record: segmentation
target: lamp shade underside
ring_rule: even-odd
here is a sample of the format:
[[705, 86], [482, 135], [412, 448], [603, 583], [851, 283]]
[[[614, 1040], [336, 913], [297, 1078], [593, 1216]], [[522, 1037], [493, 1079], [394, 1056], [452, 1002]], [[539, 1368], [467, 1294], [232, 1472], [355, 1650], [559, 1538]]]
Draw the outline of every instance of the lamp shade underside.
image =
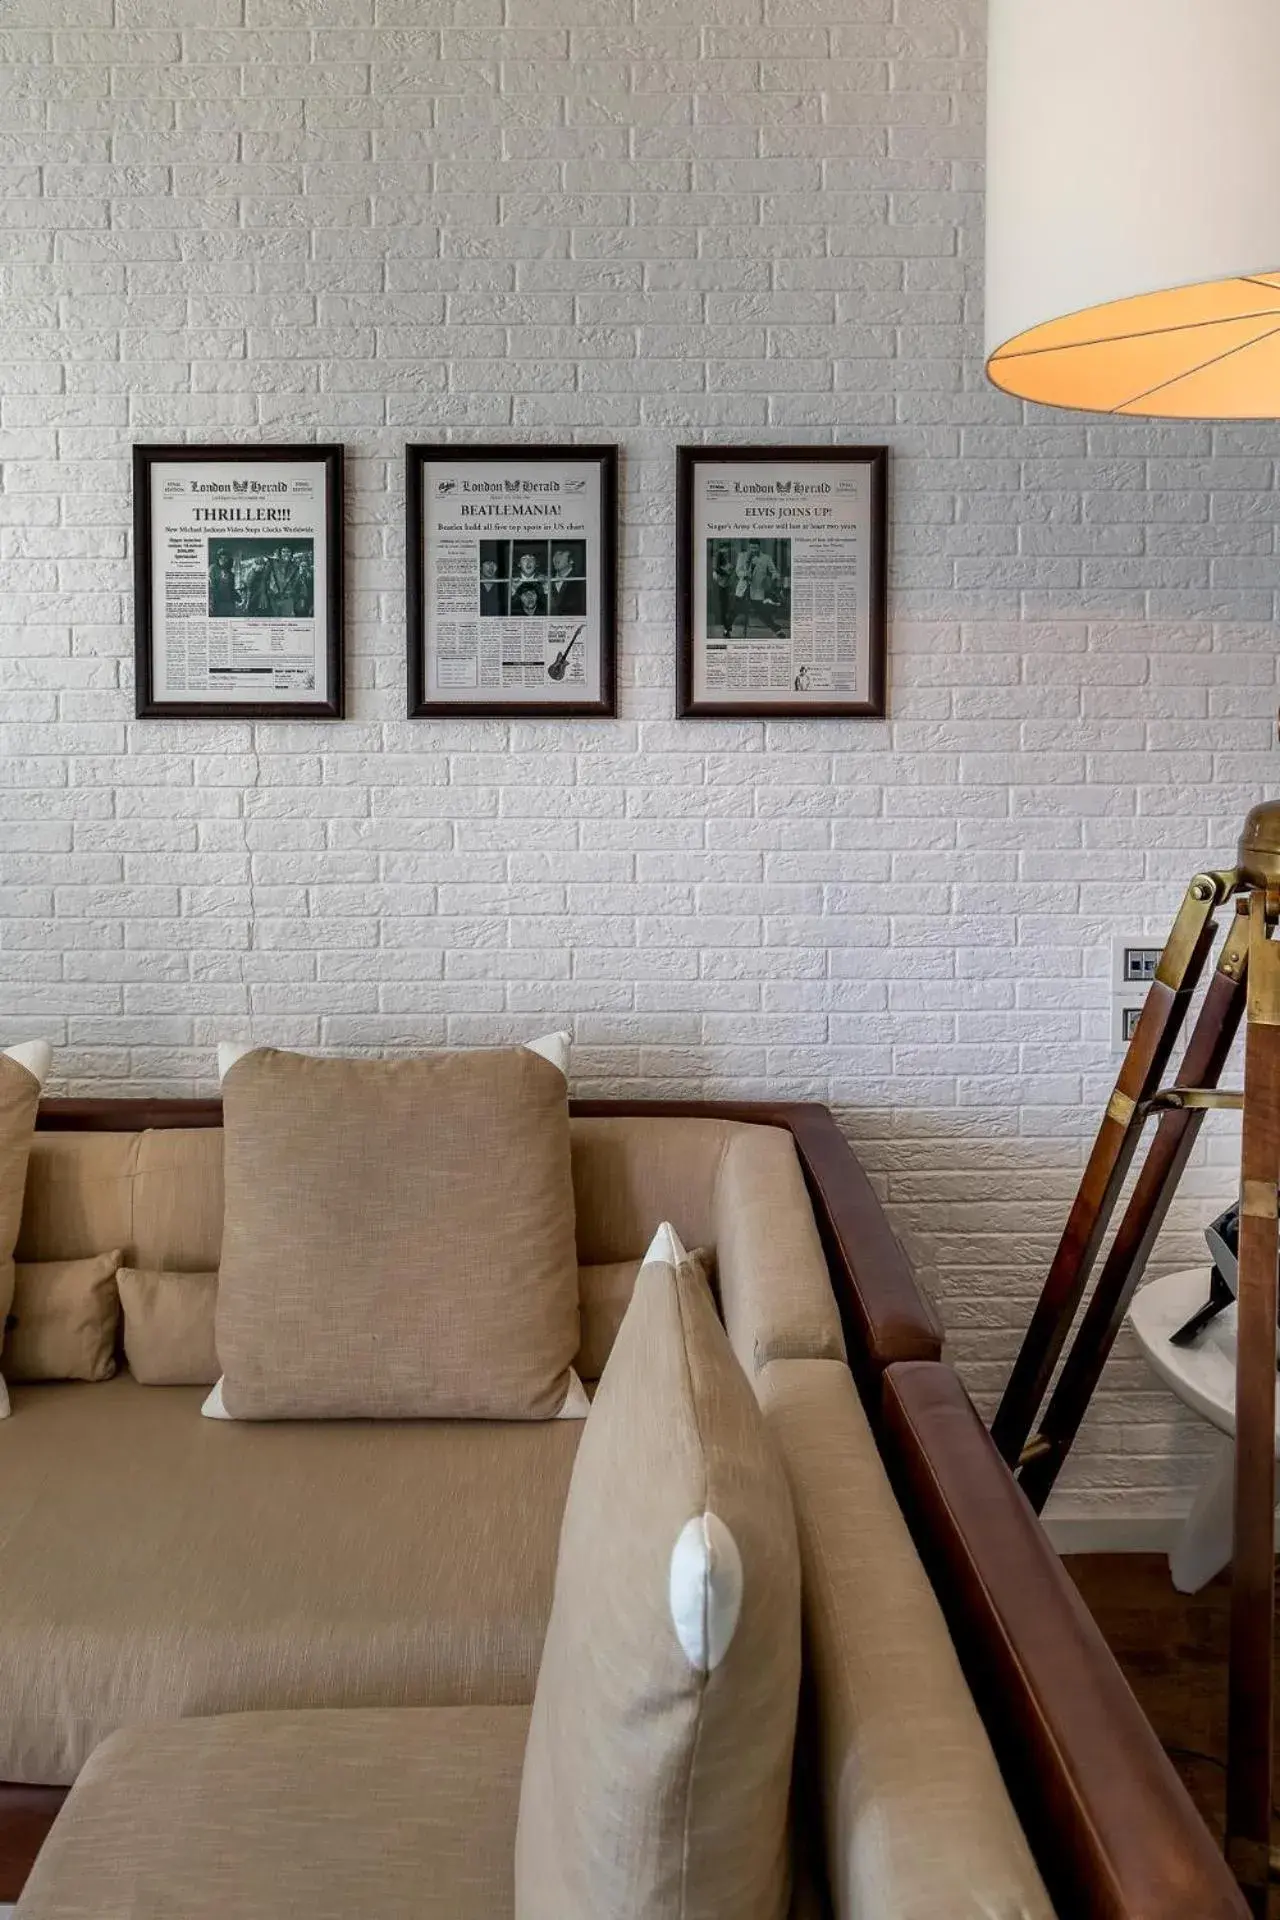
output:
[[1280, 416], [1280, 272], [1263, 272], [1129, 297], [1043, 322], [995, 348], [986, 364], [990, 379], [1009, 394], [1048, 405], [1125, 415], [1182, 418], [1272, 418]]

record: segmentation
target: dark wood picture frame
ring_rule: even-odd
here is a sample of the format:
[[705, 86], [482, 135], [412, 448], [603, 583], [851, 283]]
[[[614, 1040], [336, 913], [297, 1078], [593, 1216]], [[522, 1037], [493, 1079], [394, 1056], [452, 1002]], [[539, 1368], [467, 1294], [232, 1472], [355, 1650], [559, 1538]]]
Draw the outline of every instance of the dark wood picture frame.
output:
[[[344, 589], [344, 450], [342, 444], [265, 444], [247, 443], [134, 444], [133, 453], [134, 622], [135, 626], [135, 711], [138, 718], [247, 719], [341, 719], [345, 710]], [[151, 553], [152, 533], [151, 468], [158, 464], [212, 462], [243, 466], [278, 462], [319, 464], [325, 468], [326, 569], [325, 567], [327, 697], [274, 701], [157, 700], [154, 690], [153, 653], [154, 626], [151, 599]]]
[[[464, 441], [432, 444], [412, 443], [405, 448], [407, 706], [408, 718], [463, 717], [614, 717], [617, 710], [618, 447], [614, 444], [501, 444]], [[424, 470], [434, 462], [493, 465], [592, 464], [599, 469], [600, 553], [596, 579], [600, 610], [600, 699], [513, 700], [499, 692], [493, 699], [460, 701], [429, 698], [427, 684], [424, 543]]]
[[[882, 718], [886, 715], [887, 650], [888, 446], [812, 445], [684, 445], [677, 449], [677, 713], [678, 717], [768, 718], [825, 717]], [[712, 699], [695, 697], [694, 520], [696, 470], [703, 464], [826, 465], [858, 464], [869, 468], [872, 522], [870, 533], [870, 654], [867, 698], [853, 698], [823, 693], [784, 699]]]

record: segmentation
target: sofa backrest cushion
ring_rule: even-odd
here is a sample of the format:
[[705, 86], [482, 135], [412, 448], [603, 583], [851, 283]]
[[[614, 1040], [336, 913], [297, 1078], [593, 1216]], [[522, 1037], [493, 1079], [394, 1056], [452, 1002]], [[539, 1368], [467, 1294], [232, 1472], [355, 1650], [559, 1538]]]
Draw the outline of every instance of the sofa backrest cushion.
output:
[[[15, 1283], [14, 1253], [20, 1227], [29, 1155], [40, 1094], [42, 1074], [6, 1053], [0, 1053], [0, 1347], [3, 1343], [5, 1323], [12, 1302]], [[0, 1417], [8, 1411], [7, 1395], [0, 1378]]]
[[[643, 1260], [633, 1260], [579, 1267], [580, 1343], [574, 1369], [584, 1381], [597, 1381], [602, 1374], [631, 1301]], [[689, 1257], [714, 1292], [714, 1253], [706, 1247], [690, 1251]]]
[[642, 1269], [579, 1446], [562, 1525], [555, 1591], [526, 1752], [516, 1846], [516, 1920], [597, 1920], [604, 1914], [643, 1913], [647, 1920], [782, 1920], [788, 1901], [788, 1793], [800, 1671], [799, 1562], [786, 1479], [750, 1387], [730, 1348], [704, 1280], [679, 1249], [660, 1259], [655, 1246]]
[[[121, 1305], [125, 1356], [135, 1378], [144, 1385], [215, 1385], [221, 1374], [216, 1348], [217, 1271], [138, 1270], [125, 1267], [117, 1275]], [[581, 1379], [595, 1382], [602, 1372], [631, 1299], [642, 1261], [637, 1260], [578, 1268], [580, 1340], [574, 1366]], [[710, 1285], [715, 1263], [709, 1250], [699, 1249], [690, 1255]]]
[[[750, 1373], [775, 1357], [843, 1357], [844, 1347], [836, 1306], [794, 1142], [786, 1129], [707, 1117], [575, 1116], [570, 1123], [576, 1240], [581, 1283], [582, 1341], [575, 1365], [583, 1379], [597, 1379], [657, 1219], [671, 1219], [686, 1246], [713, 1249], [723, 1316], [738, 1357]], [[222, 1129], [190, 1127], [127, 1132], [40, 1132], [33, 1143], [18, 1256], [30, 1261], [82, 1257], [119, 1245], [129, 1266], [147, 1270], [212, 1271], [219, 1264], [224, 1200]]]
[[223, 1079], [225, 1204], [216, 1325], [223, 1405], [232, 1418], [550, 1418], [560, 1412], [568, 1395], [579, 1329], [567, 1085], [560, 1069], [526, 1047], [441, 1053], [400, 1060], [320, 1059], [263, 1048], [238, 1059]]
[[641, 1259], [650, 1244], [656, 1221], [669, 1219], [687, 1248], [714, 1243], [714, 1194], [720, 1167], [735, 1125], [716, 1118], [636, 1116], [582, 1117], [573, 1121], [573, 1170], [579, 1258], [586, 1265]]

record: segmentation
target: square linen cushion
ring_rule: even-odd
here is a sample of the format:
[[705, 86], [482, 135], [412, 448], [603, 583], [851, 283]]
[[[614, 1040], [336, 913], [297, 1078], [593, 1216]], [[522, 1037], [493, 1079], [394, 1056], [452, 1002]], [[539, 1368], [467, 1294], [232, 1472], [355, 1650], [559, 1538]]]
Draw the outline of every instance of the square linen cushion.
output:
[[522, 1780], [515, 1863], [515, 1920], [599, 1920], [602, 1915], [643, 1915], [649, 1920], [783, 1920], [788, 1908], [788, 1799], [800, 1669], [800, 1577], [795, 1527], [785, 1476], [755, 1398], [719, 1323], [709, 1289], [666, 1227], [646, 1257], [580, 1442], [563, 1521], [553, 1603], [537, 1685]]
[[116, 1373], [115, 1349], [120, 1306], [115, 1279], [122, 1253], [115, 1251], [82, 1259], [16, 1264], [14, 1292], [5, 1334], [4, 1365], [9, 1381], [104, 1381]]
[[213, 1386], [220, 1374], [215, 1341], [218, 1271], [186, 1272], [121, 1268], [117, 1276], [122, 1315], [125, 1358], [133, 1377], [141, 1385]]
[[567, 1084], [561, 1069], [529, 1048], [512, 1047], [389, 1061], [314, 1058], [273, 1050], [255, 1050], [234, 1061], [223, 1078], [225, 1214], [217, 1294], [216, 1347], [223, 1370], [218, 1408], [231, 1418], [551, 1418], [564, 1408], [580, 1335]]
[[[25, 1043], [0, 1053], [0, 1350], [4, 1346], [4, 1326], [12, 1304], [16, 1276], [13, 1256], [22, 1216], [28, 1158], [43, 1082], [48, 1072], [52, 1051], [46, 1042]], [[9, 1401], [4, 1379], [0, 1376], [0, 1419], [9, 1413]]]

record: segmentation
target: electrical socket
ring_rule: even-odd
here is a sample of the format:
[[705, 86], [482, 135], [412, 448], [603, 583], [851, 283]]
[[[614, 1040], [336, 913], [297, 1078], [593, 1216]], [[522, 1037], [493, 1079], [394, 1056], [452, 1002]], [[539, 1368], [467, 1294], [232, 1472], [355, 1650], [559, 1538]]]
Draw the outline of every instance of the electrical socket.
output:
[[1144, 1004], [1147, 990], [1155, 976], [1163, 947], [1144, 935], [1129, 935], [1112, 938], [1111, 1022], [1111, 1046], [1114, 1053], [1121, 1054], [1126, 1050]]
[[1112, 988], [1115, 993], [1131, 993], [1136, 988], [1146, 988], [1154, 978], [1163, 946], [1152, 942], [1147, 936], [1121, 936], [1113, 939]]
[[1117, 995], [1112, 998], [1111, 1043], [1113, 1052], [1122, 1054], [1128, 1047], [1144, 1004], [1144, 999], [1125, 998]]

